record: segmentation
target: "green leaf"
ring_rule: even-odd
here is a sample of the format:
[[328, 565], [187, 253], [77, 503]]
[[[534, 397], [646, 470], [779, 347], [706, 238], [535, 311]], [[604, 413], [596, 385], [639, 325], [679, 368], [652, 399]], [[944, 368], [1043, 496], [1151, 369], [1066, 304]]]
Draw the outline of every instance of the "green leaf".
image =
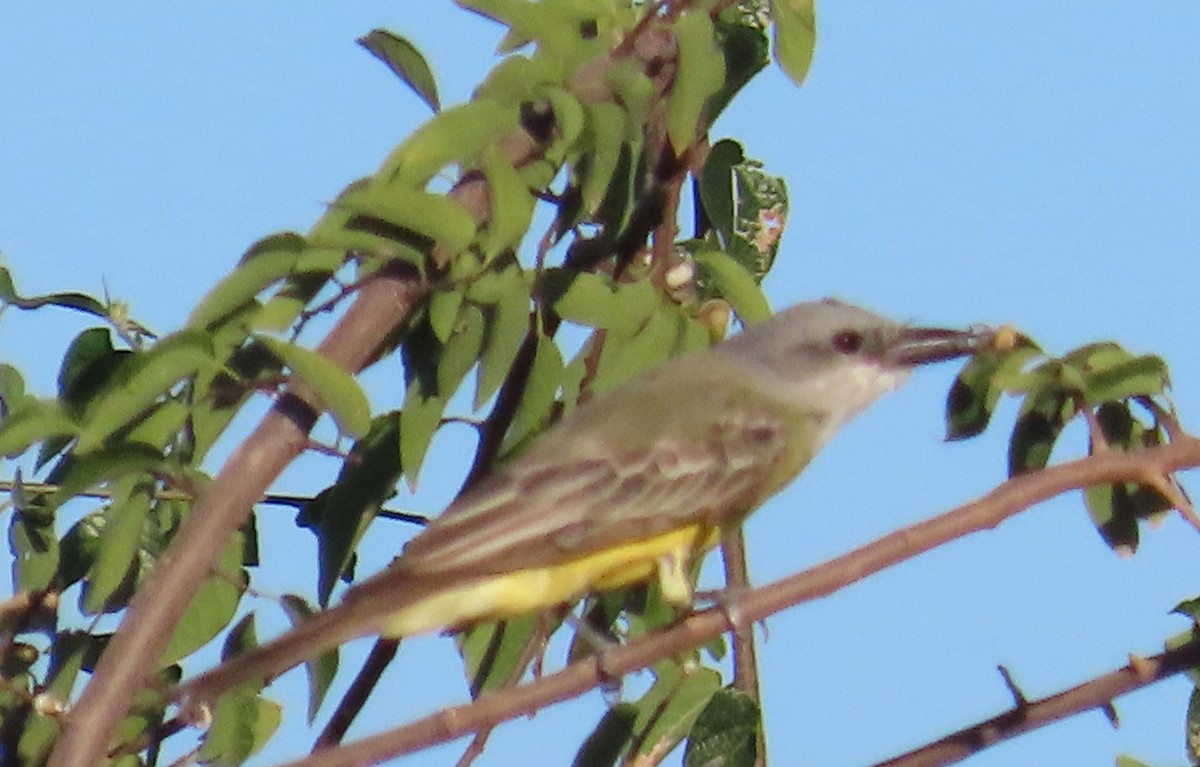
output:
[[715, 28], [716, 38], [725, 58], [725, 81], [720, 91], [708, 100], [705, 119], [711, 125], [736, 94], [743, 87], [770, 62], [770, 53], [765, 20], [759, 12], [763, 3], [738, 3], [726, 8], [718, 15]]
[[72, 455], [59, 465], [49, 478], [58, 487], [47, 499], [48, 508], [57, 508], [78, 495], [103, 483], [134, 475], [144, 476], [161, 468], [164, 459], [161, 450], [142, 444], [123, 443], [98, 452], [82, 456]]
[[969, 359], [957, 377], [948, 394], [946, 408], [947, 440], [959, 440], [976, 436], [986, 429], [996, 405], [1009, 383], [1031, 359], [1039, 355], [1041, 351], [1026, 336], [1019, 336], [1015, 346], [1009, 351], [1003, 352], [991, 349], [979, 352]]
[[46, 520], [20, 510], [11, 517], [9, 529], [9, 546], [13, 555], [12, 574], [14, 591], [35, 591], [47, 588], [52, 582], [58, 569], [60, 558], [59, 542], [51, 520]]
[[18, 370], [11, 365], [0, 363], [0, 420], [14, 409], [16, 405], [27, 397], [23, 378]]
[[[339, 653], [336, 647], [305, 663], [309, 685], [309, 704], [307, 714], [308, 725], [312, 724], [329, 689], [337, 672], [339, 664]], [[304, 621], [311, 618], [316, 612], [305, 600], [294, 595], [284, 595], [281, 602], [294, 629]]]
[[316, 352], [294, 344], [265, 336], [260, 336], [256, 339], [263, 344], [284, 363], [301, 382], [313, 391], [334, 418], [342, 432], [355, 437], [363, 436], [370, 427], [370, 404], [364, 391], [352, 375], [334, 362]]
[[46, 402], [34, 400], [26, 400], [21, 403], [19, 408], [9, 413], [0, 423], [0, 456], [14, 457], [26, 451], [31, 445], [44, 440], [74, 436], [79, 428], [75, 421], [66, 414], [56, 402]]
[[617, 763], [633, 736], [633, 725], [638, 713], [638, 708], [634, 704], [623, 702], [608, 709], [597, 725], [584, 741], [572, 762], [572, 767], [608, 767]]
[[1067, 389], [1055, 383], [1051, 383], [1027, 395], [1020, 411], [1010, 440], [1009, 451], [1009, 475], [1014, 476], [1043, 468], [1047, 465], [1055, 442], [1068, 420], [1075, 412], [1073, 400]]
[[75, 523], [61, 539], [60, 548], [61, 561], [58, 567], [57, 581], [60, 589], [64, 590], [84, 577], [93, 564], [99, 548], [104, 526], [104, 514], [100, 510], [84, 516]]
[[725, 767], [752, 767], [756, 760], [758, 735], [761, 723], [758, 705], [745, 694], [730, 688], [715, 692], [695, 722], [689, 736], [683, 760], [684, 767], [710, 767], [714, 765]]
[[248, 690], [238, 688], [221, 696], [214, 707], [212, 724], [206, 733], [204, 743], [198, 755], [199, 762], [225, 765], [239, 765], [261, 749], [279, 726], [282, 716], [282, 710], [279, 704], [264, 700]]
[[205, 579], [178, 623], [170, 641], [159, 661], [159, 666], [167, 666], [189, 655], [219, 635], [232, 620], [248, 583], [248, 577], [242, 566], [245, 543], [244, 532], [238, 532], [223, 549], [217, 563], [217, 573]]
[[765, 171], [761, 162], [748, 158], [732, 167], [735, 187], [735, 214], [732, 235], [726, 249], [730, 256], [738, 261], [760, 281], [772, 267], [778, 252], [787, 218], [789, 202], [786, 180]]
[[504, 442], [502, 453], [542, 430], [550, 419], [565, 367], [561, 352], [551, 338], [538, 334], [534, 359], [520, 405]]
[[771, 8], [774, 25], [774, 55], [784, 73], [797, 85], [803, 84], [810, 68], [816, 43], [816, 26], [814, 0], [773, 0]]
[[623, 309], [613, 290], [611, 280], [599, 274], [562, 269], [544, 271], [538, 288], [544, 300], [563, 319], [593, 327], [608, 328], [620, 322]]
[[452, 163], [473, 164], [486, 145], [515, 131], [519, 125], [518, 108], [514, 105], [481, 98], [440, 112], [415, 131], [385, 160], [379, 176], [392, 188], [396, 184], [416, 190], [424, 189], [436, 173]]
[[471, 696], [475, 698], [484, 693], [502, 689], [521, 676], [525, 669], [531, 658], [525, 649], [540, 625], [541, 616], [534, 614], [506, 620], [479, 624], [456, 635], [455, 639], [470, 683]]
[[318, 601], [326, 606], [338, 578], [347, 572], [359, 540], [386, 500], [394, 494], [395, 485], [401, 474], [399, 445], [400, 433], [400, 414], [394, 411], [374, 419], [368, 433], [354, 445], [340, 471], [336, 482], [307, 504], [297, 519], [297, 524], [313, 530], [317, 534], [319, 553]]
[[295, 267], [307, 243], [300, 235], [288, 232], [269, 236], [252, 245], [235, 269], [223, 278], [206, 295], [192, 312], [187, 321], [187, 327], [199, 329], [209, 328], [230, 316], [255, 299], [257, 295], [271, 285], [287, 276]]
[[0, 305], [11, 305], [22, 310], [32, 310], [47, 306], [55, 306], [78, 311], [105, 319], [109, 319], [109, 309], [105, 304], [89, 295], [76, 292], [62, 292], [30, 297], [22, 297], [16, 292], [10, 271], [6, 268], [0, 266]]
[[[1194, 688], [1191, 693], [1187, 709], [1185, 745], [1190, 763], [1195, 764], [1200, 760], [1200, 689]], [[1136, 763], [1132, 765], [1118, 765], [1118, 767], [1138, 767]]]
[[426, 394], [422, 386], [414, 382], [409, 385], [400, 415], [399, 430], [399, 448], [401, 464], [410, 489], [415, 489], [419, 473], [426, 453], [434, 435], [440, 424], [446, 403], [445, 398], [436, 394]]
[[438, 362], [438, 391], [445, 396], [452, 396], [457, 390], [466, 374], [477, 362], [482, 349], [485, 331], [485, 319], [482, 311], [476, 304], [466, 303], [461, 308], [453, 330], [443, 347]]
[[147, 350], [136, 352], [133, 358], [122, 364], [111, 382], [90, 401], [77, 448], [78, 453], [86, 453], [95, 450], [114, 433], [142, 414], [181, 380], [193, 376], [200, 370], [217, 368], [210, 339], [201, 331], [189, 330], [168, 336]]
[[639, 714], [635, 727], [638, 743], [638, 754], [668, 753], [688, 734], [714, 695], [721, 691], [721, 675], [713, 669], [697, 667], [686, 670], [673, 660], [655, 664], [656, 683], [637, 703]]
[[435, 78], [428, 64], [417, 48], [404, 38], [386, 30], [376, 29], [356, 41], [382, 62], [398, 77], [413, 90], [416, 94], [432, 111], [437, 112], [441, 109]]
[[629, 338], [610, 332], [604, 341], [604, 347], [597, 365], [591, 388], [593, 392], [605, 391], [629, 380], [638, 374], [655, 366], [671, 356], [680, 338], [677, 310], [661, 305], [659, 310], [652, 313], [645, 325]]
[[713, 24], [707, 11], [687, 9], [680, 14], [674, 25], [678, 48], [678, 60], [674, 85], [667, 97], [667, 129], [669, 140], [677, 153], [681, 153], [693, 143], [706, 126], [699, 125], [707, 100], [724, 86], [725, 62], [722, 51], [715, 45]]
[[1084, 394], [1086, 401], [1090, 404], [1118, 401], [1137, 396], [1152, 396], [1162, 394], [1169, 383], [1169, 376], [1166, 363], [1159, 357], [1154, 355], [1147, 355], [1131, 359], [1120, 364], [1085, 374], [1085, 385]]
[[61, 403], [68, 412], [74, 415], [82, 414], [89, 400], [108, 383], [121, 365], [133, 357], [133, 353], [127, 350], [116, 350], [111, 343], [111, 333], [108, 328], [89, 328], [74, 338], [64, 356], [57, 382], [58, 393]]
[[474, 405], [478, 410], [499, 388], [505, 379], [526, 336], [530, 331], [530, 298], [525, 281], [517, 269], [510, 269], [500, 274], [507, 275], [503, 291], [487, 313], [487, 324], [478, 374]]
[[348, 189], [332, 205], [355, 215], [382, 222], [394, 230], [395, 238], [406, 241], [423, 252], [432, 243], [436, 243], [452, 254], [458, 254], [468, 249], [476, 234], [476, 222], [469, 212], [452, 198], [402, 186], [376, 183]]
[[143, 477], [126, 477], [113, 485], [113, 500], [104, 513], [104, 522], [96, 555], [87, 574], [82, 607], [86, 614], [95, 615], [113, 608], [113, 596], [123, 587], [127, 590], [129, 581], [136, 572], [138, 552], [142, 541], [142, 531], [149, 513], [154, 484]]
[[705, 277], [712, 281], [719, 295], [730, 303], [744, 324], [755, 324], [770, 318], [771, 312], [767, 300], [754, 276], [739, 263], [723, 251], [707, 250], [695, 254], [695, 261]]
[[443, 290], [435, 292], [430, 298], [428, 308], [429, 324], [438, 340], [445, 344], [453, 329], [466, 293], [462, 287], [450, 290]]
[[741, 144], [730, 139], [723, 139], [712, 146], [696, 184], [704, 213], [712, 226], [721, 236], [723, 243], [728, 244], [733, 238], [735, 207], [733, 168], [746, 160]]
[[501, 151], [496, 146], [487, 146], [482, 154], [483, 169], [488, 182], [488, 191], [491, 204], [491, 214], [480, 243], [486, 263], [502, 253], [519, 247], [530, 225], [534, 211], [536, 200], [529, 186]]
[[582, 203], [584, 214], [589, 217], [594, 216], [607, 196], [622, 155], [622, 148], [626, 143], [628, 114], [620, 105], [612, 102], [602, 102], [587, 106], [587, 121], [591, 150], [587, 155], [586, 170], [582, 186]]
[[[326, 249], [350, 252], [366, 257], [359, 275], [364, 276], [383, 262], [397, 260], [410, 264], [424, 275], [430, 242], [410, 232], [390, 226], [384, 222], [336, 207], [336, 203], [327, 211], [309, 233], [309, 240], [314, 245]], [[351, 185], [351, 189], [362, 187], [366, 182]]]

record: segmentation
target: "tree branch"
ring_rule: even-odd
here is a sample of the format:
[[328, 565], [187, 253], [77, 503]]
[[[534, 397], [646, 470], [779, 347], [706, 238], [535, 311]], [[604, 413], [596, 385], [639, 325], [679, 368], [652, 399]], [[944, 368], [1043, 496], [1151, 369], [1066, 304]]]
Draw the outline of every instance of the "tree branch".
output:
[[[179, 621], [231, 535], [238, 529], [277, 476], [308, 446], [308, 435], [318, 415], [314, 397], [298, 384], [280, 398], [251, 435], [231, 454], [225, 465], [201, 495], [144, 585], [137, 591], [120, 626], [101, 657], [91, 679], [67, 721], [65, 731], [50, 758], [49, 767], [71, 767], [101, 763], [115, 729], [137, 691], [158, 668], [154, 660], [162, 655]], [[354, 303], [317, 349], [320, 353], [345, 369], [356, 372], [373, 359], [380, 343], [405, 317], [419, 296], [419, 277], [411, 266], [395, 263], [386, 268], [364, 286]]]
[[1127, 665], [1051, 696], [1022, 703], [1005, 713], [963, 729], [949, 736], [877, 765], [876, 767], [935, 767], [955, 763], [995, 744], [1080, 713], [1094, 709], [1109, 710], [1113, 698], [1145, 687], [1200, 665], [1200, 637], [1180, 647], [1146, 658], [1131, 655]]
[[892, 533], [847, 554], [770, 585], [730, 597], [725, 606], [696, 613], [678, 624], [648, 635], [628, 645], [609, 648], [599, 657], [591, 656], [521, 687], [481, 697], [471, 703], [450, 707], [387, 732], [293, 762], [285, 767], [342, 767], [373, 764], [446, 742], [577, 696], [613, 678], [648, 667], [659, 660], [701, 645], [724, 632], [736, 630], [728, 616], [737, 614], [739, 621], [758, 621], [794, 605], [821, 598], [884, 569], [968, 534], [993, 528], [1018, 513], [1069, 490], [1144, 476], [1146, 471], [1170, 472], [1200, 466], [1200, 440], [1186, 435], [1169, 444], [1134, 453], [1112, 453], [1091, 456], [1013, 478], [977, 500], [943, 514]]

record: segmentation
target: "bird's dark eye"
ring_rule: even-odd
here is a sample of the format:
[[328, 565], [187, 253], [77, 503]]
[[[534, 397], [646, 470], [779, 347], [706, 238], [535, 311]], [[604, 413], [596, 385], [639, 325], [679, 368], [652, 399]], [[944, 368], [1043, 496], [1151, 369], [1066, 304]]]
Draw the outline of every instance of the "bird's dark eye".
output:
[[837, 333], [832, 340], [833, 346], [838, 352], [849, 355], [857, 353], [862, 347], [864, 343], [864, 338], [862, 334], [853, 330], [844, 330]]

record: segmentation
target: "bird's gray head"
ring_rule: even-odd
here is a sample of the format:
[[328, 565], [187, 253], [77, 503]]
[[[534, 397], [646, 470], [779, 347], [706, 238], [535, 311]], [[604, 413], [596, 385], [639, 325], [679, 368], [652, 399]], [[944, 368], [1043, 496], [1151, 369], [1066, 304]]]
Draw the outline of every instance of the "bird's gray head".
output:
[[904, 382], [913, 368], [919, 365], [969, 355], [989, 344], [993, 336], [990, 330], [980, 328], [964, 331], [915, 327], [836, 300], [801, 303], [780, 312], [767, 321], [750, 327], [716, 347], [719, 352], [730, 355], [738, 365], [753, 371], [775, 396], [810, 415], [819, 425], [816, 448], [821, 446], [837, 429], [884, 394]]

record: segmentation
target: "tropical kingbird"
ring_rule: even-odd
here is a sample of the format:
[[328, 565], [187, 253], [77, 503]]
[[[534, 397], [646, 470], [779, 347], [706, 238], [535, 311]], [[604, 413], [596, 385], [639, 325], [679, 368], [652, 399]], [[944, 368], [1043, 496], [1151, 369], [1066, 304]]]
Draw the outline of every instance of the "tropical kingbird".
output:
[[993, 331], [981, 328], [964, 331], [913, 327], [834, 300], [798, 304], [709, 349], [677, 357], [578, 406], [506, 464], [458, 498], [411, 541], [387, 570], [352, 587], [337, 606], [314, 616], [273, 641], [238, 656], [172, 690], [171, 698], [200, 704], [245, 681], [266, 684], [287, 669], [355, 637], [372, 634], [395, 637], [462, 628], [483, 620], [507, 618], [574, 602], [586, 595], [656, 579], [668, 601], [687, 605], [691, 597], [689, 566], [767, 499], [791, 482], [839, 427], [906, 378], [917, 365], [968, 355], [992, 343]]

